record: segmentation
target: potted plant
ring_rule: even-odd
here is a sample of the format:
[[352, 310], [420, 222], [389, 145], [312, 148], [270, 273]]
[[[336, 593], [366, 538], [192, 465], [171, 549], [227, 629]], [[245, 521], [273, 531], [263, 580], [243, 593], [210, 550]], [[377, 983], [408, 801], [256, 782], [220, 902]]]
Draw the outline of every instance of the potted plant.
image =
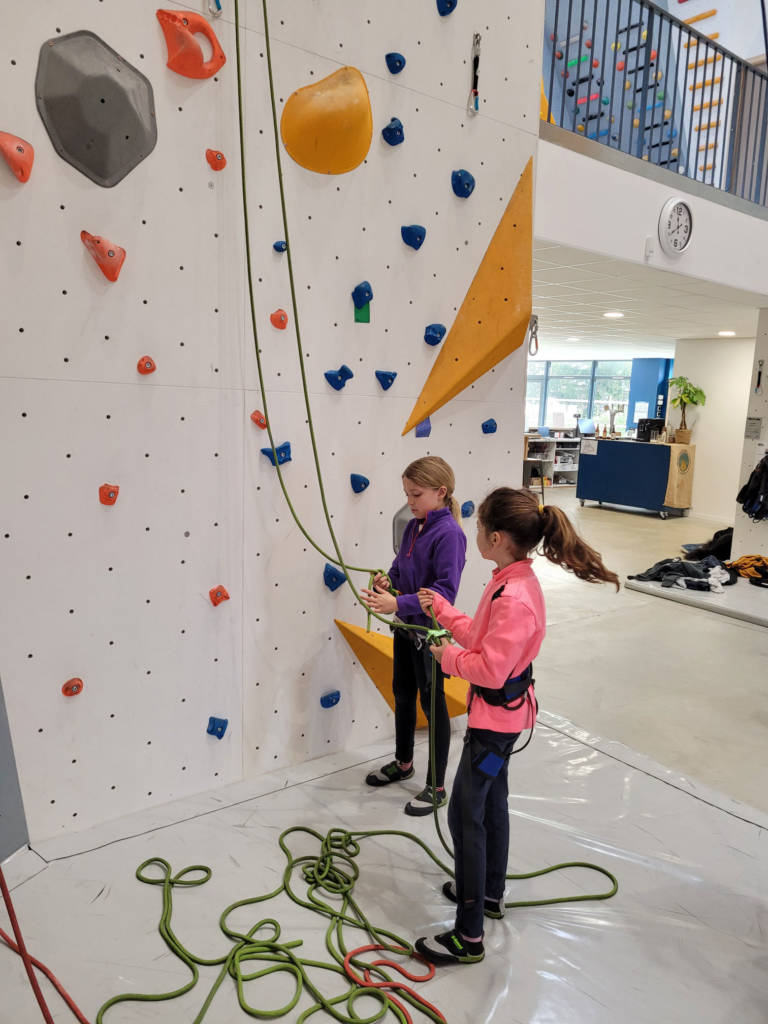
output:
[[669, 386], [677, 392], [671, 399], [671, 404], [681, 410], [681, 420], [680, 425], [675, 432], [675, 440], [680, 443], [686, 444], [690, 443], [691, 431], [687, 426], [686, 419], [686, 406], [704, 405], [706, 401], [706, 396], [702, 389], [691, 383], [687, 377], [679, 376], [669, 379]]

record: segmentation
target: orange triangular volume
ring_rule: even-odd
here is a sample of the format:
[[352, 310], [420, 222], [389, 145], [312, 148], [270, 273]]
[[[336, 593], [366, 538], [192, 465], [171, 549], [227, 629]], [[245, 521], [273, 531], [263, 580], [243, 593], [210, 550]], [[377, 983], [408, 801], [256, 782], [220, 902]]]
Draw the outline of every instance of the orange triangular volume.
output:
[[[364, 628], [334, 619], [337, 626], [362, 666], [394, 712], [394, 698], [392, 690], [393, 645], [392, 637], [373, 632], [367, 632]], [[450, 718], [466, 713], [466, 695], [468, 683], [464, 680], [454, 676], [445, 680], [445, 688], [446, 701]], [[419, 706], [417, 716], [417, 728], [423, 728], [427, 726], [426, 718]]]
[[523, 344], [532, 311], [532, 283], [533, 161], [531, 157], [522, 175], [490, 243], [426, 382], [403, 430], [404, 435]]

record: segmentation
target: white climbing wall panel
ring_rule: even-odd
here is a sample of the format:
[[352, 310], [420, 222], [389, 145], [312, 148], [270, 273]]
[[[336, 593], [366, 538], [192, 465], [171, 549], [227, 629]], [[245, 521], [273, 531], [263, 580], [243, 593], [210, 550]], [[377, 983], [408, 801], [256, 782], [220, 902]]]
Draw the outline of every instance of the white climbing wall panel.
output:
[[[262, 407], [247, 298], [239, 173], [233, 0], [213, 26], [229, 60], [214, 79], [195, 82], [170, 72], [154, 3], [111, 0], [39, 0], [33, 12], [17, 5], [0, 7], [0, 128], [31, 141], [37, 154], [31, 180], [23, 186], [0, 163], [0, 301], [3, 312], [0, 408], [3, 484], [0, 500], [0, 574], [5, 592], [0, 627], [0, 669], [31, 837], [46, 837], [392, 733], [392, 716], [332, 622], [365, 620], [347, 587], [331, 593], [323, 584], [323, 563], [293, 523], [249, 413]], [[269, 3], [278, 113], [291, 92], [349, 63], [361, 70], [370, 91], [375, 135], [366, 162], [350, 174], [325, 177], [303, 170], [282, 151], [287, 210], [307, 378], [328, 504], [347, 560], [359, 566], [389, 566], [392, 516], [402, 503], [400, 475], [408, 461], [426, 452], [444, 456], [456, 470], [458, 499], [479, 502], [491, 485], [520, 483], [526, 355], [519, 351], [432, 417], [432, 435], [424, 440], [399, 435], [438, 351], [422, 341], [427, 323], [451, 323], [537, 139], [542, 5], [461, 0], [451, 16], [439, 18], [434, 0], [283, 0]], [[241, 3], [249, 199], [256, 311], [275, 442], [290, 440], [294, 454], [284, 473], [297, 512], [320, 545], [330, 551], [311, 455], [296, 349], [287, 261], [271, 245], [283, 237], [261, 2]], [[47, 38], [89, 28], [150, 78], [154, 91], [159, 141], [154, 152], [112, 190], [101, 189], [56, 156], [35, 109], [34, 82], [39, 48]], [[118, 282], [108, 284], [78, 239], [81, 228], [123, 246], [128, 254]], [[459, 600], [471, 611], [489, 570], [474, 551], [474, 520], [469, 518], [470, 556]], [[480, 117], [466, 116], [472, 33], [481, 32]], [[373, 287], [370, 324], [355, 324], [350, 291], [365, 278]], [[453, 196], [449, 175], [458, 167], [470, 170], [478, 184], [467, 201]], [[418, 253], [401, 243], [400, 225], [424, 224], [427, 239]], [[346, 362], [354, 374], [342, 392], [332, 391], [322, 374]], [[405, 144], [390, 149], [379, 133], [394, 115], [404, 124]], [[406, 70], [391, 77], [383, 59], [389, 49], [406, 55]], [[226, 154], [228, 167], [214, 174], [204, 159], [208, 146]], [[97, 490], [104, 482], [121, 486], [115, 506], [100, 505]], [[205, 734], [210, 715], [230, 720], [223, 740]], [[376, 369], [397, 371], [393, 387], [384, 393], [373, 375]], [[288, 330], [273, 329], [268, 314], [280, 307], [289, 311]], [[81, 676], [85, 690], [75, 698], [62, 697], [61, 685]], [[372, 483], [361, 495], [351, 492], [349, 473], [363, 473]], [[150, 354], [159, 368], [146, 378], [135, 371], [140, 356]], [[232, 599], [213, 608], [207, 591], [220, 583]], [[325, 711], [318, 698], [339, 688], [341, 702]], [[495, 417], [498, 433], [483, 435], [480, 423]], [[167, 6], [207, 12], [207, 3]]]

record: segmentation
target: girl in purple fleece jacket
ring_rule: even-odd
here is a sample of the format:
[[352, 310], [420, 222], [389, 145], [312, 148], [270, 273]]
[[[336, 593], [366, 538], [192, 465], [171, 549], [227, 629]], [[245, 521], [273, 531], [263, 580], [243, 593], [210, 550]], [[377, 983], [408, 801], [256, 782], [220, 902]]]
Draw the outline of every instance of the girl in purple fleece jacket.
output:
[[[398, 553], [389, 571], [393, 589], [400, 592], [397, 597], [391, 592], [385, 576], [377, 575], [373, 590], [363, 590], [367, 607], [380, 614], [395, 614], [404, 623], [431, 626], [431, 619], [423, 613], [417, 596], [419, 589], [426, 587], [444, 596], [449, 603], [454, 602], [466, 558], [466, 538], [459, 524], [459, 506], [453, 495], [455, 482], [453, 470], [441, 457], [427, 456], [412, 462], [403, 473], [403, 486], [413, 518], [406, 526]], [[366, 777], [366, 784], [377, 787], [408, 779], [414, 774], [413, 757], [417, 693], [425, 715], [430, 719], [432, 659], [421, 632], [395, 628], [394, 635], [393, 690], [395, 701], [395, 724], [396, 742], [395, 759]], [[450, 742], [450, 721], [444, 695], [444, 674], [437, 664], [434, 722], [430, 723], [435, 739], [435, 779], [428, 765], [425, 788], [405, 806], [405, 814], [418, 816], [432, 813], [434, 785], [438, 807], [447, 803], [444, 781]]]

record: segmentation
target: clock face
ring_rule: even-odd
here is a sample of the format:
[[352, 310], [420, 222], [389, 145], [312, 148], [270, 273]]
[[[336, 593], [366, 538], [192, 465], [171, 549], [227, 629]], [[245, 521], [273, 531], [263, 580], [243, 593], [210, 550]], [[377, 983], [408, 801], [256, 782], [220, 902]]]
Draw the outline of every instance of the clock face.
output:
[[667, 202], [662, 210], [659, 222], [659, 238], [662, 250], [669, 255], [681, 254], [690, 243], [692, 232], [692, 214], [689, 206], [684, 201], [677, 199], [672, 199]]

